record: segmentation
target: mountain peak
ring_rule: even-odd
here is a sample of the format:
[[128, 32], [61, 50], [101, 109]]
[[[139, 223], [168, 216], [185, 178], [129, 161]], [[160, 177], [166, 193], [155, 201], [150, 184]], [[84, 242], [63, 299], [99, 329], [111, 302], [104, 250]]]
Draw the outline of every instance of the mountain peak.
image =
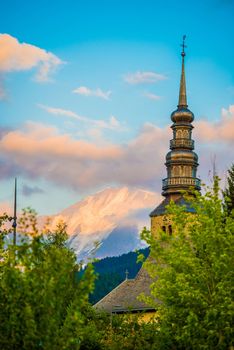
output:
[[150, 211], [160, 200], [160, 196], [152, 192], [141, 189], [130, 189], [127, 187], [120, 188], [107, 188], [78, 202], [65, 209], [56, 215], [51, 217], [51, 226], [54, 227], [59, 220], [65, 221], [68, 226], [67, 230], [70, 237], [71, 244], [78, 254], [84, 251], [90, 250], [97, 241], [101, 242], [107, 238], [113, 231], [122, 227], [131, 227], [131, 233], [134, 227], [137, 237], [139, 229], [149, 224], [148, 215]]

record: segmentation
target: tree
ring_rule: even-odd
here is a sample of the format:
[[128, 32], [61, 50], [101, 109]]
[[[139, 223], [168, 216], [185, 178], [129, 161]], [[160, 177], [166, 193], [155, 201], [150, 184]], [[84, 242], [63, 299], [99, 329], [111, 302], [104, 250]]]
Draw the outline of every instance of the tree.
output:
[[140, 321], [139, 314], [131, 314], [119, 315], [112, 315], [112, 321], [111, 327], [107, 328], [103, 337], [102, 343], [105, 350], [119, 350], [120, 348], [123, 350], [157, 350], [157, 335], [155, 331], [155, 326], [154, 322], [146, 323]]
[[[9, 231], [3, 228], [8, 219], [7, 214], [0, 218], [1, 229], [0, 256], [0, 348], [5, 350], [10, 349], [82, 349], [84, 340], [87, 342], [94, 331], [87, 332], [87, 321], [88, 297], [93, 287], [94, 276], [92, 267], [89, 265], [84, 274], [78, 278], [76, 272], [82, 269], [81, 264], [77, 264], [75, 254], [67, 247], [66, 242], [67, 237], [65, 224], [60, 223], [54, 232], [47, 232], [46, 236], [39, 234], [36, 224], [35, 213], [27, 208], [23, 215], [21, 230], [27, 229], [31, 235], [31, 239], [22, 239], [21, 244], [15, 246], [11, 244], [6, 245], [4, 238]], [[27, 209], [30, 215], [27, 217]], [[98, 341], [92, 339], [93, 343]]]
[[[170, 236], [159, 230], [157, 239], [151, 236], [150, 232], [145, 229], [141, 235], [151, 247], [150, 257], [145, 265], [153, 280], [150, 301], [157, 309], [157, 326], [155, 330], [157, 334], [158, 349], [233, 349], [234, 336], [233, 327], [234, 305], [233, 301], [234, 281], [233, 256], [234, 221], [223, 208], [219, 195], [218, 181], [216, 177], [213, 190], [208, 190], [204, 196], [196, 192], [194, 197], [185, 197], [196, 210], [196, 214], [187, 214], [184, 207], [177, 206], [172, 202], [168, 208], [168, 214], [172, 221], [173, 234]], [[160, 303], [154, 300], [158, 299]]]
[[223, 190], [224, 203], [224, 207], [227, 211], [227, 212], [230, 216], [232, 212], [233, 209], [234, 211], [234, 165], [233, 163], [231, 167], [228, 171], [227, 181], [227, 185], [224, 191]]
[[154, 330], [151, 326], [140, 326], [137, 321], [126, 316], [124, 318], [96, 313], [88, 302], [88, 297], [93, 288], [94, 276], [94, 271], [90, 263], [84, 270], [81, 264], [77, 264], [75, 254], [66, 246], [67, 236], [65, 223], [59, 223], [56, 229], [51, 232], [48, 227], [42, 230], [43, 235], [38, 228], [35, 211], [27, 207], [23, 212], [18, 226], [21, 234], [26, 233], [27, 237], [21, 236], [21, 243], [15, 246], [6, 242], [6, 238], [10, 231], [5, 225], [11, 218], [6, 215], [0, 217], [1, 234], [0, 241], [0, 349], [19, 349], [26, 350], [30, 349], [57, 350], [106, 350], [119, 349], [120, 343], [124, 343], [122, 349], [152, 349], [151, 344], [154, 337]]

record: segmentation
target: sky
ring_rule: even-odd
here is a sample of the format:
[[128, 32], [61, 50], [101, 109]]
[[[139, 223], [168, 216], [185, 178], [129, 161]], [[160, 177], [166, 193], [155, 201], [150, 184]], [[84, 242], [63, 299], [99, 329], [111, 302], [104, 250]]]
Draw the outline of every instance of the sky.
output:
[[87, 196], [108, 187], [119, 187], [140, 188], [161, 193], [161, 179], [166, 177], [165, 156], [169, 149], [169, 141], [172, 137], [170, 113], [177, 108], [181, 61], [181, 38], [186, 34], [186, 54], [185, 63], [188, 103], [195, 116], [193, 136], [196, 151], [199, 157], [198, 175], [204, 182], [209, 183], [214, 163], [218, 174], [225, 180], [226, 171], [233, 162], [234, 130], [234, 29], [233, 24], [234, 0], [161, 1], [141, 0], [96, 0], [19, 1], [13, 0], [1, 0], [0, 27], [0, 208], [12, 207], [14, 177], [18, 178], [18, 199], [20, 208], [31, 206], [40, 214], [53, 214]]

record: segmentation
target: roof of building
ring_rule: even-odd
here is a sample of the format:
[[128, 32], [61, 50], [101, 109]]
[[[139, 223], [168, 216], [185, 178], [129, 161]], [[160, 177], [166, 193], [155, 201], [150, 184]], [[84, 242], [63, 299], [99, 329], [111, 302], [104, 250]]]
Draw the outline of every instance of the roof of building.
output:
[[[169, 205], [170, 201], [170, 197], [166, 197], [150, 214], [150, 217], [158, 216], [166, 214], [167, 210], [167, 205]], [[195, 210], [188, 201], [187, 201], [181, 196], [176, 200], [174, 201], [176, 205], [183, 206], [185, 206], [185, 210], [186, 212], [195, 213]]]
[[146, 270], [142, 267], [134, 279], [126, 279], [114, 289], [98, 302], [93, 306], [97, 310], [103, 311], [111, 313], [119, 313], [129, 311], [133, 312], [136, 311], [146, 311], [156, 309], [151, 305], [147, 305], [145, 302], [138, 300], [138, 296], [142, 293], [146, 295], [150, 295], [150, 286], [152, 281]]

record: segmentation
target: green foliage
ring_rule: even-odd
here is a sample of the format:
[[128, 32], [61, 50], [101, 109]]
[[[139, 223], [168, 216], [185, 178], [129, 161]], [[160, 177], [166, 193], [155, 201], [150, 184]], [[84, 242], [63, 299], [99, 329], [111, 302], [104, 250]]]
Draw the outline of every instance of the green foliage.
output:
[[173, 203], [169, 204], [168, 212], [171, 216], [173, 232], [172, 237], [160, 230], [157, 239], [152, 237], [149, 231], [144, 230], [142, 236], [151, 246], [151, 259], [147, 261], [145, 265], [153, 279], [151, 303], [155, 303], [155, 297], [162, 302], [156, 305], [158, 317], [156, 330], [158, 333], [159, 349], [232, 349], [234, 337], [233, 328], [234, 305], [233, 300], [234, 283], [233, 256], [234, 221], [223, 208], [219, 195], [218, 180], [215, 179], [213, 190], [208, 190], [204, 197], [196, 192], [195, 196], [186, 198], [196, 210], [196, 214], [185, 213], [185, 208], [177, 206]]
[[232, 215], [231, 214], [234, 209], [234, 163], [228, 171], [227, 184], [227, 185], [224, 191], [223, 190], [224, 203], [224, 207], [227, 211], [228, 215]]
[[[39, 235], [36, 224], [35, 212], [30, 210], [29, 216], [25, 210], [21, 224], [21, 232], [24, 228], [33, 238], [22, 241], [19, 246], [7, 245], [1, 239], [0, 253], [0, 348], [5, 350], [10, 349], [80, 349], [87, 333], [86, 326], [87, 319], [84, 310], [88, 308], [88, 296], [93, 287], [94, 275], [91, 265], [88, 266], [84, 274], [77, 280], [75, 273], [80, 270], [81, 266], [77, 264], [75, 255], [66, 245], [66, 225], [60, 224], [54, 232], [50, 232], [47, 236]], [[9, 217], [5, 216], [0, 219], [2, 225], [7, 221]], [[6, 230], [2, 232], [3, 237], [7, 232]]]
[[139, 320], [139, 315], [135, 314], [126, 314], [124, 315], [113, 315], [111, 320], [111, 324], [107, 331], [104, 335], [102, 343], [104, 345], [104, 349], [109, 350], [120, 350], [118, 349], [127, 350], [157, 350], [157, 334], [155, 331], [155, 322], [145, 323]]
[[36, 236], [39, 233], [37, 225], [37, 214], [35, 210], [29, 207], [22, 209], [22, 212], [18, 221], [18, 228], [17, 226], [18, 232], [32, 236]]

